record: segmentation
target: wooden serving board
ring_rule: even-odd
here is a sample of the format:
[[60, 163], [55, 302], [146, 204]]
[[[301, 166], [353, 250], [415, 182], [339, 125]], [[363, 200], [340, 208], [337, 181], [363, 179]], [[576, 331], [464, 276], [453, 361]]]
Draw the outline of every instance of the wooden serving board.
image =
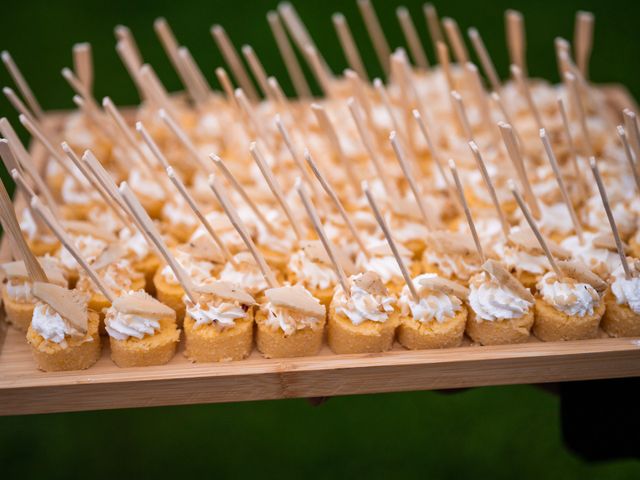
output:
[[[407, 351], [396, 345], [392, 351], [378, 354], [335, 355], [325, 346], [318, 356], [290, 359], [264, 359], [255, 351], [247, 360], [225, 363], [192, 364], [185, 359], [181, 351], [165, 366], [119, 369], [109, 358], [108, 340], [98, 363], [86, 371], [47, 373], [37, 371], [24, 335], [4, 323], [4, 312], [0, 309], [0, 415], [10, 415], [107, 409], [340, 395], [514, 384], [537, 383], [640, 376], [640, 338], [604, 338], [570, 342], [540, 342], [533, 338], [526, 344], [497, 346], [474, 346], [470, 344], [457, 348], [439, 350]], [[635, 108], [635, 102], [621, 86], [602, 87], [607, 94], [613, 109], [618, 112], [624, 107]], [[0, 262], [11, 258], [7, 242], [3, 239], [0, 249]], [[32, 154], [42, 163], [45, 157], [42, 147], [34, 143]], [[59, 125], [64, 115], [52, 114], [48, 121]], [[18, 196], [16, 206], [24, 205]]]

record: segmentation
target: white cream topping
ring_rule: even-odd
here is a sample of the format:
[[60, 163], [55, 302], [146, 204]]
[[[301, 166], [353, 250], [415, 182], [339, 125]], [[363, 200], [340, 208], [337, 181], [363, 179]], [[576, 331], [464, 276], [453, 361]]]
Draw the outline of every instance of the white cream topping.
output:
[[291, 256], [287, 267], [297, 276], [297, 282], [302, 284], [309, 288], [316, 289], [326, 289], [334, 286], [338, 281], [336, 273], [332, 267], [323, 263], [315, 262], [308, 257], [303, 250], [298, 250]]
[[550, 265], [547, 258], [544, 254], [533, 254], [517, 247], [500, 243], [495, 246], [495, 250], [501, 259], [505, 266], [518, 272], [527, 272], [537, 275], [541, 275], [550, 270]]
[[[176, 260], [185, 271], [194, 283], [201, 284], [211, 277], [215, 266], [213, 263], [205, 260], [198, 260], [186, 253], [180, 250], [173, 250], [174, 257]], [[169, 265], [165, 265], [160, 273], [166, 282], [175, 285], [180, 284], [173, 271]]]
[[[402, 316], [407, 316], [410, 314], [413, 319], [420, 322], [425, 323], [435, 320], [441, 323], [450, 318], [454, 317], [457, 312], [461, 310], [462, 306], [461, 300], [456, 297], [439, 292], [430, 292], [426, 294], [421, 294], [420, 301], [416, 303], [406, 284], [398, 301]], [[426, 273], [413, 278], [414, 284], [419, 285], [421, 279], [438, 277], [436, 274]]]
[[127, 314], [116, 311], [112, 308], [110, 308], [105, 319], [105, 327], [110, 337], [119, 340], [126, 340], [131, 337], [141, 339], [147, 335], [153, 335], [160, 330], [160, 324], [158, 319], [132, 314]]
[[35, 332], [46, 340], [59, 344], [63, 347], [67, 347], [66, 336], [83, 336], [80, 332], [73, 327], [58, 313], [46, 304], [42, 303], [37, 303], [34, 310], [31, 322], [31, 327]]
[[604, 248], [600, 248], [593, 245], [593, 240], [599, 234], [588, 232], [583, 232], [583, 240], [582, 244], [577, 236], [572, 236], [568, 237], [561, 242], [561, 246], [572, 253], [573, 257], [581, 261], [593, 271], [601, 275], [606, 275], [614, 271], [621, 266], [620, 258], [617, 253]]
[[61, 195], [64, 203], [71, 204], [78, 204], [85, 205], [100, 199], [99, 194], [94, 191], [87, 191], [84, 186], [80, 185], [72, 176], [66, 176], [61, 189]]
[[522, 298], [510, 289], [502, 285], [485, 273], [483, 272], [472, 278], [470, 285], [469, 303], [477, 318], [488, 321], [519, 318], [526, 314], [533, 304], [529, 301]]
[[193, 212], [183, 199], [181, 197], [175, 197], [170, 201], [166, 202], [163, 206], [162, 211], [162, 219], [174, 226], [181, 225], [179, 226], [194, 227], [199, 223]]
[[350, 296], [348, 299], [341, 285], [337, 285], [332, 302], [336, 312], [343, 314], [355, 325], [359, 325], [368, 320], [383, 323], [389, 318], [389, 314], [394, 311], [395, 297], [388, 295], [374, 295], [357, 286], [353, 280], [361, 276], [363, 274], [358, 274], [350, 278]]
[[[89, 235], [73, 235], [72, 238], [76, 247], [82, 256], [88, 263], [92, 263], [102, 252], [107, 247], [107, 243], [103, 240]], [[74, 270], [79, 268], [79, 266], [74, 258], [66, 248], [61, 248], [59, 252], [60, 263], [66, 268], [70, 270]]]
[[442, 273], [445, 277], [456, 277], [463, 280], [467, 280], [474, 274], [480, 271], [480, 264], [471, 262], [459, 255], [451, 255], [434, 251], [427, 248], [422, 257], [429, 263], [436, 266]]
[[146, 197], [156, 200], [161, 200], [165, 198], [165, 194], [161, 186], [156, 180], [147, 177], [137, 168], [133, 168], [129, 174], [128, 182], [133, 191]]
[[537, 284], [537, 288], [541, 295], [543, 300], [558, 310], [570, 316], [575, 316], [582, 317], [586, 315], [592, 315], [600, 301], [600, 297], [594, 288], [590, 285], [578, 282], [572, 283], [563, 282], [558, 280], [553, 272], [547, 272]]
[[6, 288], [7, 294], [11, 299], [18, 302], [31, 303], [35, 303], [35, 299], [32, 295], [32, 285], [29, 281], [22, 279], [9, 279], [6, 284]]
[[51, 234], [44, 234], [38, 229], [38, 225], [33, 217], [29, 208], [24, 208], [19, 225], [21, 230], [29, 241], [39, 240], [45, 243], [52, 244], [57, 243], [57, 238]]
[[[275, 328], [280, 328], [284, 333], [286, 337], [300, 330], [307, 328], [312, 328], [319, 324], [323, 319], [298, 312], [285, 308], [274, 306], [271, 302], [267, 302], [260, 308], [267, 312], [266, 325]], [[320, 303], [309, 291], [305, 289], [305, 293], [316, 302]]]
[[119, 239], [121, 240], [122, 244], [129, 254], [133, 255], [134, 259], [141, 260], [147, 257], [150, 251], [149, 245], [145, 238], [140, 231], [136, 231], [132, 236], [132, 232], [128, 228], [124, 228], [119, 233]]
[[611, 290], [615, 297], [618, 304], [623, 305], [628, 305], [631, 310], [636, 314], [640, 314], [640, 277], [636, 276], [628, 280], [625, 277], [621, 266], [614, 274], [614, 280], [611, 286]]
[[231, 263], [227, 262], [219, 276], [219, 280], [229, 282], [239, 286], [253, 295], [258, 294], [269, 287], [259, 268], [251, 256], [248, 252], [240, 252], [233, 257], [238, 264], [238, 268], [234, 267]]
[[196, 328], [205, 325], [214, 324], [220, 328], [230, 328], [235, 326], [235, 319], [246, 318], [246, 312], [241, 306], [234, 303], [222, 301], [207, 301], [209, 302], [192, 304], [187, 306], [187, 312], [194, 321]]
[[[391, 255], [373, 255], [368, 258], [360, 251], [356, 257], [356, 266], [359, 271], [370, 271], [376, 273], [380, 278], [384, 284], [401, 281], [403, 280], [402, 273], [398, 264], [394, 257]], [[403, 256], [402, 259], [405, 263], [406, 266], [410, 266], [413, 260], [407, 256]]]

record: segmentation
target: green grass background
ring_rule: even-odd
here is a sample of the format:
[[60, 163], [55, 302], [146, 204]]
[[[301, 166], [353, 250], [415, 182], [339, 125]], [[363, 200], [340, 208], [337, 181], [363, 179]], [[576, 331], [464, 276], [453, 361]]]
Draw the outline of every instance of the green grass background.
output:
[[[640, 478], [640, 463], [632, 461], [587, 465], [564, 448], [559, 428], [559, 401], [551, 395], [528, 385], [477, 389], [451, 395], [423, 392], [333, 398], [321, 407], [312, 407], [302, 400], [159, 408], [0, 418], [0, 466], [2, 478], [74, 478], [203, 477], [360, 478], [560, 478]], [[276, 7], [276, 1], [81, 1], [8, 0], [3, 3], [0, 31], [0, 48], [10, 50], [45, 109], [71, 108], [71, 91], [58, 72], [71, 64], [71, 44], [89, 40], [94, 48], [97, 96], [110, 95], [118, 105], [138, 102], [133, 87], [114, 50], [113, 26], [119, 23], [131, 26], [147, 62], [152, 63], [170, 90], [180, 86], [152, 30], [152, 20], [158, 16], [167, 16], [180, 42], [187, 45], [214, 85], [213, 69], [223, 63], [208, 30], [214, 22], [225, 26], [236, 45], [252, 44], [270, 74], [276, 75], [289, 94], [292, 90], [264, 17], [268, 9]], [[552, 39], [558, 35], [572, 39], [573, 15], [578, 8], [593, 11], [597, 15], [592, 77], [595, 82], [623, 82], [638, 99], [640, 95], [639, 66], [640, 50], [637, 1], [601, 1], [473, 1], [452, 0], [436, 3], [441, 15], [456, 17], [462, 29], [478, 27], [503, 77], [507, 70], [502, 11], [511, 6], [524, 12], [528, 31], [528, 57], [530, 74], [557, 80]], [[346, 67], [330, 19], [331, 12], [340, 11], [346, 14], [372, 76], [381, 74], [353, 0], [297, 1], [296, 6], [331, 66], [337, 71]], [[404, 44], [394, 13], [397, 2], [374, 2], [392, 46]], [[422, 38], [427, 39], [419, 1], [406, 1]], [[15, 114], [4, 98], [0, 99], [0, 114], [16, 121]], [[7, 73], [0, 68], [0, 85], [12, 85]], [[433, 62], [433, 49], [427, 46], [428, 55]]]

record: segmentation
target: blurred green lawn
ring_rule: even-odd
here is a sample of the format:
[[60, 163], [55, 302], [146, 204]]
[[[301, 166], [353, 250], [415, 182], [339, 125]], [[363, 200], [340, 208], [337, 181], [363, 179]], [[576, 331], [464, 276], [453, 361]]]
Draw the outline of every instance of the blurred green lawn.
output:
[[[584, 464], [563, 447], [559, 427], [559, 403], [555, 397], [529, 386], [481, 388], [453, 395], [425, 392], [335, 398], [315, 409], [302, 400], [164, 408], [0, 418], [0, 474], [4, 478], [67, 478], [84, 476], [106, 478], [208, 476], [224, 477], [239, 476], [296, 478], [365, 477], [430, 478], [640, 478], [640, 463], [632, 461], [593, 465]], [[10, 50], [45, 109], [71, 108], [71, 91], [58, 72], [71, 64], [70, 46], [79, 40], [92, 42], [96, 66], [96, 95], [110, 95], [118, 105], [138, 102], [132, 86], [114, 50], [112, 27], [120, 22], [132, 28], [146, 61], [152, 63], [170, 90], [180, 86], [152, 30], [152, 20], [166, 15], [180, 42], [187, 45], [214, 85], [213, 69], [222, 62], [208, 31], [212, 23], [223, 24], [236, 44], [251, 43], [270, 74], [276, 75], [290, 94], [292, 90], [264, 17], [268, 9], [276, 7], [276, 2], [216, 1], [79, 1], [7, 0], [3, 5], [0, 48]], [[507, 70], [502, 11], [510, 7], [522, 10], [527, 21], [529, 72], [557, 81], [552, 39], [559, 34], [571, 40], [575, 9], [586, 9], [596, 13], [596, 38], [591, 70], [593, 81], [625, 83], [636, 97], [640, 96], [639, 68], [638, 3], [633, 1], [449, 1], [437, 3], [440, 14], [455, 17], [462, 28], [478, 27], [503, 77]], [[330, 19], [331, 12], [342, 11], [347, 17], [372, 75], [381, 74], [353, 0], [297, 1], [295, 5], [334, 70], [346, 67]], [[397, 2], [374, 1], [392, 47], [403, 43], [394, 12]], [[423, 38], [427, 38], [419, 1], [405, 1]], [[0, 99], [0, 114], [17, 120], [5, 98]], [[13, 86], [5, 71], [0, 69], [0, 84]]]

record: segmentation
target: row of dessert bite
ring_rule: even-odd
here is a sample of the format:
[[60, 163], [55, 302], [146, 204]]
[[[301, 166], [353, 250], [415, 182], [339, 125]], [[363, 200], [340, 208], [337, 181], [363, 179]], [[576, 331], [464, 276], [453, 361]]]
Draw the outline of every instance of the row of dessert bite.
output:
[[[513, 80], [486, 91], [475, 68], [456, 47], [456, 63], [449, 63], [447, 45], [437, 41], [440, 67], [412, 66], [401, 48], [386, 59], [391, 72], [387, 85], [350, 70], [341, 77], [326, 74], [316, 50], [306, 50], [326, 96], [321, 99], [285, 99], [276, 81], [251, 68], [266, 100], [258, 101], [244, 86], [222, 95], [187, 81], [188, 98], [168, 95], [150, 67], [126, 54], [122, 57], [145, 101], [137, 111], [135, 131], [110, 99], [96, 103], [84, 67], [62, 72], [74, 90], [79, 108], [57, 132], [35, 110], [15, 101], [21, 122], [48, 151], [46, 170], [41, 174], [6, 119], [0, 120], [2, 159], [28, 202], [18, 221], [6, 197], [2, 220], [19, 261], [4, 265], [3, 301], [8, 321], [25, 331], [40, 369], [49, 370], [87, 368], [98, 359], [102, 338], [108, 335], [113, 362], [122, 367], [163, 364], [173, 356], [183, 331], [186, 357], [201, 362], [242, 359], [250, 354], [254, 343], [267, 358], [315, 355], [325, 338], [335, 353], [381, 352], [391, 348], [395, 338], [408, 349], [458, 347], [465, 335], [483, 345], [526, 342], [532, 332], [544, 342], [598, 337], [600, 326], [611, 336], [640, 336], [640, 301], [637, 160], [640, 154], [637, 118], [630, 110], [624, 112], [624, 126], [616, 129], [605, 98], [575, 63], [563, 42], [556, 44], [563, 84], [555, 86], [525, 77], [526, 65], [514, 61]], [[118, 52], [135, 50], [130, 32], [118, 30]], [[163, 19], [155, 24], [162, 40], [169, 28]], [[256, 52], [242, 48], [251, 67]], [[163, 41], [172, 60], [174, 49]]]

